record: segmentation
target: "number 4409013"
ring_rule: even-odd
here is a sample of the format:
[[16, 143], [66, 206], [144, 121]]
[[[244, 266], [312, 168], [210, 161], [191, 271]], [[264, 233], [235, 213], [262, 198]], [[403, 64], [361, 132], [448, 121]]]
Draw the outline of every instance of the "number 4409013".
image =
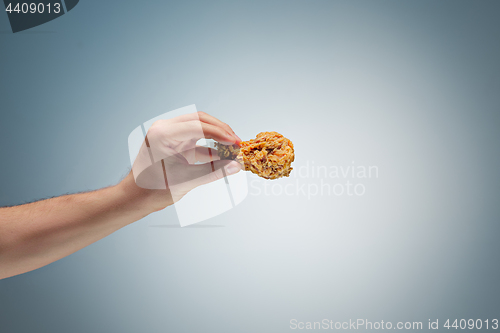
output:
[[474, 329], [478, 330], [483, 329], [495, 329], [495, 330], [499, 328], [499, 323], [498, 319], [487, 320], [476, 319], [478, 320], [471, 319], [465, 320], [467, 319], [455, 319], [452, 323], [449, 318], [443, 326], [448, 329]]
[[23, 4], [18, 3], [13, 7], [10, 2], [6, 8], [6, 11], [10, 13], [14, 12], [17, 13], [37, 13], [41, 14], [45, 12], [50, 13], [54, 13], [58, 14], [61, 10], [61, 4], [59, 3], [48, 4], [40, 3], [21, 3]]

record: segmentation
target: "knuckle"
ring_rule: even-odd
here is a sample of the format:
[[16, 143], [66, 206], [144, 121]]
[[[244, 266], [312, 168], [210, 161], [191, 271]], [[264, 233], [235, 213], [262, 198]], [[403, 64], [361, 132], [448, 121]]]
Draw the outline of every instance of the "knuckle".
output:
[[147, 135], [149, 141], [154, 141], [158, 140], [166, 133], [165, 128], [165, 121], [163, 120], [156, 120], [151, 126], [148, 130]]
[[147, 135], [150, 139], [151, 138], [157, 137], [159, 130], [159, 126], [158, 121], [154, 123], [153, 124], [149, 129], [147, 133]]

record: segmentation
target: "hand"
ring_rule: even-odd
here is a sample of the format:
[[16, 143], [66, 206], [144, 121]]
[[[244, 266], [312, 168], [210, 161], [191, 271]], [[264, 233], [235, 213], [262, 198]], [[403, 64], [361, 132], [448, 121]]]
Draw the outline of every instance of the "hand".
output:
[[[202, 111], [177, 117], [172, 119], [155, 121], [149, 130], [129, 175], [123, 182], [129, 190], [136, 191], [140, 196], [147, 197], [153, 211], [160, 210], [178, 201], [191, 190], [198, 186], [209, 183], [238, 172], [242, 168], [239, 163], [232, 161], [220, 161], [216, 150], [205, 147], [197, 146], [196, 142], [201, 138], [212, 139], [224, 144], [234, 144], [242, 141], [228, 125]], [[194, 164], [200, 161], [204, 164]]]

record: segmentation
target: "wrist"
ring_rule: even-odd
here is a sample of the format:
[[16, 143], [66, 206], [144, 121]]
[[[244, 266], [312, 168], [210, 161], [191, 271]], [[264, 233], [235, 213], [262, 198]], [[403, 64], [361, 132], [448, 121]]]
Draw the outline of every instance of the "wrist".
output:
[[163, 209], [171, 204], [167, 190], [152, 190], [138, 187], [131, 171], [116, 187], [123, 197], [126, 205], [131, 209], [144, 217], [156, 211]]

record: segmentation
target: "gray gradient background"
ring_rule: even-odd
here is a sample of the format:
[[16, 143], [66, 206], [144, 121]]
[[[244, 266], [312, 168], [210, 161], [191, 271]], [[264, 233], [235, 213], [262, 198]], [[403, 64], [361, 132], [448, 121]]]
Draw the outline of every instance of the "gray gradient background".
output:
[[366, 182], [367, 192], [363, 197], [352, 197], [250, 196], [235, 209], [194, 227], [180, 229], [173, 208], [138, 222], [62, 260], [32, 272], [0, 281], [0, 332], [288, 332], [290, 318], [304, 321], [357, 319], [407, 321], [454, 318], [499, 318], [500, 305], [499, 230], [500, 152], [500, 1], [339, 1], [227, 2], [106, 1], [84, 0], [67, 15], [29, 31], [11, 34], [6, 14], [0, 14], [0, 205], [10, 205], [62, 194], [99, 188], [118, 182], [128, 169], [127, 134], [141, 123], [164, 112], [193, 103], [231, 125], [244, 140], [263, 130], [276, 130], [291, 138], [296, 146], [296, 168], [309, 160], [324, 165], [378, 164], [381, 177]]

